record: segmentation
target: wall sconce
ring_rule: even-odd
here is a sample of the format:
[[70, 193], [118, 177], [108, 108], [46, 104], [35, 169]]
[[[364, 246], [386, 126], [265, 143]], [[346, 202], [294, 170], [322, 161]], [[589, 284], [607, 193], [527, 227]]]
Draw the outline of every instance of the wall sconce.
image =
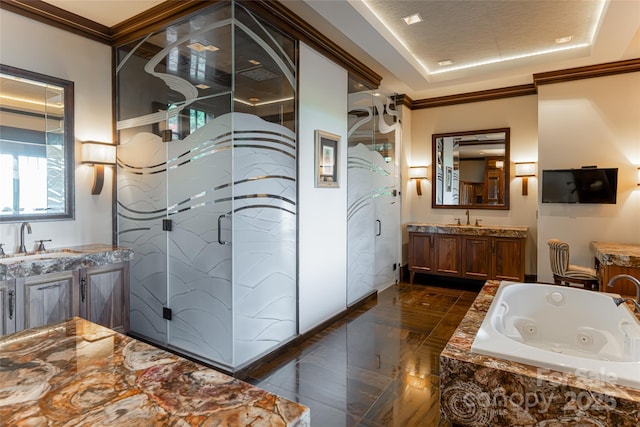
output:
[[421, 184], [421, 179], [428, 179], [428, 166], [415, 166], [409, 168], [409, 179], [416, 180], [416, 187], [417, 193], [420, 197], [422, 195]]
[[100, 195], [104, 181], [104, 165], [112, 166], [116, 164], [116, 147], [114, 144], [91, 141], [82, 142], [82, 163], [92, 165], [94, 166], [94, 181], [91, 193], [93, 195]]
[[536, 173], [536, 162], [523, 162], [521, 163], [515, 163], [515, 177], [522, 177], [522, 195], [528, 195], [528, 177], [534, 177]]
[[637, 185], [640, 186], [640, 166], [638, 166], [637, 171], [637, 178], [636, 176]]

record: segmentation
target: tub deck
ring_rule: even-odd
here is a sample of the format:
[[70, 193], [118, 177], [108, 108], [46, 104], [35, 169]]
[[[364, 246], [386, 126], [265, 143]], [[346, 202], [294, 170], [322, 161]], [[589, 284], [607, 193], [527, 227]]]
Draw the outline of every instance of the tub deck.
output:
[[471, 353], [471, 346], [499, 286], [499, 281], [488, 281], [485, 285], [440, 355], [440, 402], [442, 415], [458, 425], [480, 425], [495, 426], [534, 425], [542, 421], [572, 424], [637, 427], [640, 421], [640, 390], [608, 383], [605, 378], [585, 378], [562, 372], [557, 372], [521, 363]]

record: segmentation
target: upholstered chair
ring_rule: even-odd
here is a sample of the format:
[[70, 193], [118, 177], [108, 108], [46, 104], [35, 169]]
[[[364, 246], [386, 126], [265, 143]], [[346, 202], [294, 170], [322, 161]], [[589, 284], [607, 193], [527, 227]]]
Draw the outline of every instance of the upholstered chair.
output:
[[597, 274], [595, 269], [587, 267], [574, 265], [570, 264], [569, 251], [569, 245], [557, 239], [550, 239], [548, 242], [551, 268], [555, 284], [560, 285], [566, 285], [577, 284], [582, 285], [585, 289], [596, 290], [599, 288]]

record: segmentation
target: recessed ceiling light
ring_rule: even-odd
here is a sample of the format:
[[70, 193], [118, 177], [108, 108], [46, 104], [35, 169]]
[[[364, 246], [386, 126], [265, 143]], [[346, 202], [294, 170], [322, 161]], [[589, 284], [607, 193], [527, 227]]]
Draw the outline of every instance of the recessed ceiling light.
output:
[[407, 25], [410, 25], [424, 21], [423, 20], [423, 19], [419, 13], [416, 13], [402, 18]]
[[441, 66], [445, 66], [452, 65], [453, 63], [453, 61], [449, 59], [445, 59], [447, 60], [442, 60], [438, 61], [438, 64]]
[[556, 37], [555, 42], [557, 44], [561, 44], [570, 42], [572, 39], [572, 35], [571, 35], [563, 37], [557, 38]]
[[219, 50], [219, 48], [215, 46], [211, 45], [206, 45], [206, 46], [198, 42], [194, 42], [186, 46], [189, 48], [195, 51], [200, 52], [207, 50], [213, 52]]
[[256, 97], [251, 97], [253, 98], [249, 98], [249, 101], [255, 103], [259, 101], [260, 99]]
[[199, 84], [195, 86], [197, 88], [202, 89], [204, 89], [202, 90], [207, 89], [211, 87], [205, 84]]
[[260, 65], [261, 63], [261, 62], [254, 59], [250, 59], [248, 62], [254, 65]]

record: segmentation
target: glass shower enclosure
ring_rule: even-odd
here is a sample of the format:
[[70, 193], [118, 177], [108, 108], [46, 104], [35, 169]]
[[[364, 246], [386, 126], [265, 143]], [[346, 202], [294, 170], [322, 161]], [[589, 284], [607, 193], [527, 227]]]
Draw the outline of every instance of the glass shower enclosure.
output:
[[117, 183], [117, 210], [118, 244], [134, 248], [135, 258], [131, 265], [130, 320], [132, 334], [231, 371], [237, 370], [297, 335], [296, 188], [296, 67], [295, 60], [296, 42], [233, 1], [220, 2], [182, 20], [116, 49], [118, 158]]

